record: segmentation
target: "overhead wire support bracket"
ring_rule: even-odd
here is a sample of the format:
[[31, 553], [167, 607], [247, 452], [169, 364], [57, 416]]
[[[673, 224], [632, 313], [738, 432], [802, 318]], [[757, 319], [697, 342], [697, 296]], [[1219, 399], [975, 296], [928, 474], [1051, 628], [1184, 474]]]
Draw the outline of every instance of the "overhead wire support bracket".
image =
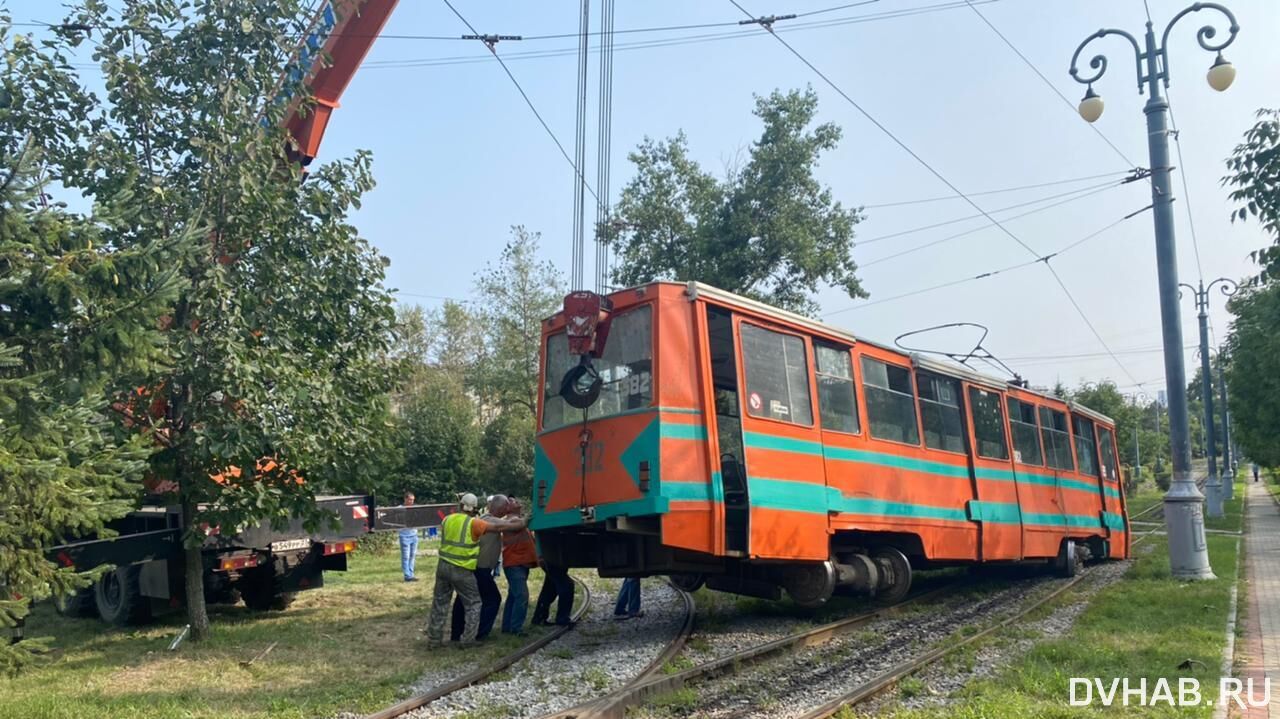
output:
[[773, 25], [778, 21], [783, 20], [796, 19], [797, 15], [793, 13], [782, 15], [771, 15], [739, 21], [738, 24], [743, 25], [758, 24], [770, 32], [773, 32]]
[[485, 34], [471, 34], [459, 36], [463, 40], [481, 40], [491, 51], [496, 53], [496, 45], [501, 41], [516, 41], [523, 40], [523, 36], [517, 35]]
[[1134, 167], [1129, 176], [1121, 180], [1121, 184], [1127, 184], [1143, 180], [1149, 178], [1152, 173], [1150, 169], [1141, 167]]

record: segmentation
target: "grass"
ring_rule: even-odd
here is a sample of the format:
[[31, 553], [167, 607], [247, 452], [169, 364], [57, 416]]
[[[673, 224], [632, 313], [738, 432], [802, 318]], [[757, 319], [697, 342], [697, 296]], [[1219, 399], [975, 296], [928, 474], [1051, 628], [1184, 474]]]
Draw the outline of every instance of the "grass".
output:
[[[1210, 561], [1217, 576], [1216, 580], [1184, 583], [1170, 577], [1166, 538], [1155, 535], [1145, 541], [1154, 547], [1150, 552], [1135, 551], [1136, 559], [1124, 579], [1098, 592], [1067, 634], [1041, 642], [990, 678], [971, 681], [948, 706], [909, 710], [898, 708], [893, 715], [907, 719], [962, 718], [1064, 717], [1087, 716], [1108, 711], [1126, 716], [1209, 716], [1213, 708], [1205, 706], [1173, 709], [1165, 705], [1149, 707], [1072, 707], [1068, 706], [1070, 677], [1130, 678], [1131, 685], [1145, 677], [1150, 688], [1162, 676], [1176, 686], [1178, 676], [1198, 678], [1205, 697], [1215, 699], [1231, 590], [1237, 581], [1237, 537], [1210, 534], [1207, 538]], [[1231, 502], [1221, 528], [1240, 528], [1241, 502]], [[1191, 668], [1183, 671], [1177, 667], [1190, 658]], [[997, 634], [996, 640], [1017, 627]]]
[[[376, 555], [360, 551], [351, 556], [350, 571], [326, 573], [326, 587], [302, 593], [287, 612], [255, 614], [242, 607], [211, 607], [212, 637], [203, 643], [184, 642], [175, 653], [166, 648], [186, 622], [183, 612], [171, 613], [147, 626], [121, 630], [107, 628], [95, 619], [63, 619], [46, 604], [37, 607], [28, 625], [28, 636], [53, 636], [57, 659], [15, 678], [0, 678], [0, 719], [68, 719], [87, 716], [107, 716], [117, 719], [180, 717], [187, 719], [226, 717], [237, 719], [297, 719], [332, 715], [341, 711], [370, 712], [402, 697], [404, 688], [432, 672], [463, 662], [473, 667], [519, 648], [524, 639], [499, 634], [468, 653], [452, 649], [428, 650], [419, 634], [430, 608], [435, 558], [419, 557], [417, 584], [401, 581], [398, 553]], [[240, 664], [256, 656], [275, 641], [272, 651], [247, 668]], [[542, 574], [536, 572], [529, 589], [536, 597]], [[547, 630], [530, 627], [531, 638]]]

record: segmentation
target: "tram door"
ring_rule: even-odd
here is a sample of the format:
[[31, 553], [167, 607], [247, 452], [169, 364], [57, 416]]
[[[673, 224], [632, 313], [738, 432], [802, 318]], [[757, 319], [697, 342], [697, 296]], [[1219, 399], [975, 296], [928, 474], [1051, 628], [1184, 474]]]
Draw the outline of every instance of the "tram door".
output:
[[735, 348], [732, 315], [728, 310], [708, 304], [707, 309], [708, 345], [712, 374], [721, 475], [720, 480], [724, 501], [725, 552], [731, 556], [746, 556], [750, 527], [750, 510], [740, 409], [739, 376]]
[[969, 418], [969, 441], [972, 448], [971, 458], [981, 511], [981, 560], [988, 561], [1022, 559], [1023, 553], [1019, 490], [1005, 426], [1003, 394], [987, 388], [966, 383]]

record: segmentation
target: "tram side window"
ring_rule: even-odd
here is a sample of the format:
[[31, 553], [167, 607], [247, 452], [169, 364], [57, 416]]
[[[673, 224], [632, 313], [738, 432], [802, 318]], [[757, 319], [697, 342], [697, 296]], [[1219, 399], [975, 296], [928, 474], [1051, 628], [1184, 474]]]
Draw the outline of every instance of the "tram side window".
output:
[[808, 380], [808, 371], [803, 340], [797, 336], [780, 333], [743, 323], [740, 332], [748, 398], [747, 411], [751, 416], [773, 419], [803, 425], [812, 425], [813, 419]]
[[1098, 464], [1097, 464], [1093, 422], [1086, 418], [1073, 415], [1074, 438], [1080, 473], [1094, 476], [1098, 476]]
[[916, 445], [920, 444], [916, 413], [916, 407], [910, 370], [865, 357], [861, 361], [865, 397], [870, 435], [875, 438]]
[[959, 401], [959, 383], [953, 379], [922, 372], [916, 374], [919, 397], [919, 407], [925, 444], [929, 448], [962, 453], [966, 452], [963, 434], [963, 426]]
[[1099, 426], [1097, 430], [1104, 479], [1115, 482], [1119, 481], [1111, 429]]
[[1004, 430], [1004, 424], [999, 393], [972, 387], [969, 390], [969, 395], [978, 455], [990, 459], [1007, 460], [1009, 456]]
[[1045, 407], [1039, 408], [1042, 435], [1047, 465], [1052, 468], [1070, 471], [1074, 471], [1074, 463], [1072, 455], [1066, 417], [1065, 413]]
[[816, 374], [820, 415], [823, 429], [849, 433], [859, 433], [859, 425], [850, 354], [847, 349], [815, 343]]
[[1008, 410], [1015, 457], [1016, 461], [1026, 464], [1043, 466], [1044, 462], [1041, 449], [1040, 435], [1037, 423], [1034, 405], [1012, 398], [1008, 398]]

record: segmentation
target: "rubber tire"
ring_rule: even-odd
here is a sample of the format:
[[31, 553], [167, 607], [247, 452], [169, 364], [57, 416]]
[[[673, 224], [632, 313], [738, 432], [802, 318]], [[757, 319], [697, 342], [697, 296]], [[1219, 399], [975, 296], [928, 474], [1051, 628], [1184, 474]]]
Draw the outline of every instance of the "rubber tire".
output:
[[687, 593], [692, 593], [704, 586], [707, 578], [705, 573], [685, 573], [669, 575], [669, 579], [675, 587]]
[[882, 569], [885, 564], [889, 565], [897, 580], [891, 587], [882, 591], [877, 591], [875, 597], [879, 600], [891, 603], [896, 603], [904, 599], [911, 587], [912, 581], [912, 571], [910, 562], [901, 551], [893, 547], [880, 547], [872, 551], [871, 556]]
[[255, 612], [282, 611], [288, 608], [297, 596], [295, 592], [276, 592], [273, 578], [267, 578], [251, 583], [243, 583], [239, 588], [239, 592], [247, 608]]
[[150, 599], [141, 594], [139, 582], [140, 567], [135, 565], [119, 568], [107, 573], [94, 585], [94, 601], [99, 617], [103, 622], [113, 626], [122, 627], [144, 623], [151, 618], [151, 608]]
[[86, 587], [69, 596], [63, 596], [55, 597], [52, 601], [55, 611], [61, 616], [71, 618], [84, 618], [97, 616], [97, 612], [93, 587]]
[[1078, 572], [1079, 566], [1079, 560], [1074, 540], [1070, 539], [1064, 539], [1061, 545], [1058, 556], [1054, 559], [1053, 563], [1055, 574], [1063, 578], [1074, 578]]

